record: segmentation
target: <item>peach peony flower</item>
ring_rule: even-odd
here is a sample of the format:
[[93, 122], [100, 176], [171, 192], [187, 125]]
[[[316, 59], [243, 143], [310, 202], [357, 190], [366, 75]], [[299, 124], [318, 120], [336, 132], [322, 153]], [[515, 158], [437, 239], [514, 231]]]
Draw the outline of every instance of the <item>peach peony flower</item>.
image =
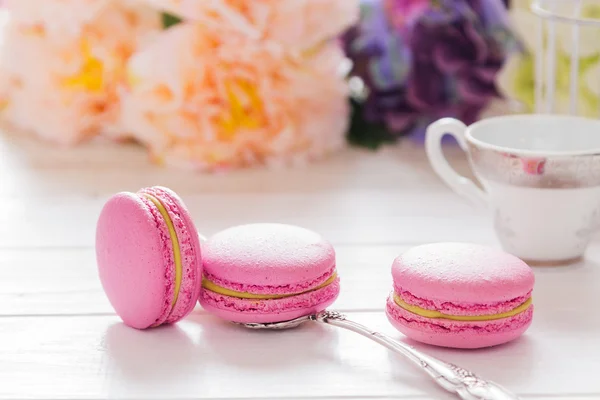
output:
[[[32, 131], [40, 137], [62, 144], [72, 144], [102, 131], [120, 131], [117, 125], [119, 118], [118, 91], [125, 79], [125, 66], [128, 59], [148, 36], [161, 30], [159, 14], [145, 5], [133, 2], [114, 0], [89, 0], [85, 1], [49, 0], [42, 1], [15, 0], [7, 4], [11, 17], [4, 30], [4, 41], [0, 54], [0, 96], [3, 109], [2, 117], [9, 123], [21, 129]], [[78, 15], [80, 25], [72, 24], [68, 32], [62, 32], [54, 19], [54, 12], [65, 11], [70, 3], [74, 8], [71, 12]], [[32, 4], [41, 5], [37, 10]], [[32, 14], [27, 15], [28, 8]]]
[[158, 7], [183, 18], [201, 22], [207, 26], [217, 28], [224, 24], [230, 25], [247, 35], [275, 41], [287, 47], [301, 49], [309, 49], [324, 41], [337, 36], [359, 19], [359, 0], [203, 0], [144, 0]]
[[10, 12], [12, 20], [16, 23], [23, 26], [28, 26], [32, 29], [42, 29], [51, 36], [56, 35], [73, 35], [78, 36], [81, 32], [81, 27], [90, 22], [109, 4], [111, 0], [5, 0], [4, 5]]
[[154, 43], [138, 53], [130, 61], [128, 70], [130, 86], [122, 101], [123, 124], [140, 141], [148, 146], [155, 161], [176, 166], [201, 170], [225, 169], [260, 164], [275, 165], [297, 163], [322, 156], [342, 146], [348, 118], [347, 97], [347, 84], [337, 72], [345, 56], [335, 43], [327, 44], [302, 57], [293, 57], [279, 46], [270, 46], [268, 42], [254, 40], [222, 25], [218, 30], [204, 24], [182, 23], [169, 29]]

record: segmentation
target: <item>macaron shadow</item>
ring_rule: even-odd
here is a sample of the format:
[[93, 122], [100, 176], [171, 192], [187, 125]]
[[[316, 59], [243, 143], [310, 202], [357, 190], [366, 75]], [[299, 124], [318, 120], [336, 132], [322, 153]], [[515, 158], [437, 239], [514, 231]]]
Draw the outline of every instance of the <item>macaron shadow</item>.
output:
[[108, 327], [104, 336], [103, 343], [110, 365], [127, 379], [118, 380], [120, 384], [129, 384], [133, 387], [139, 384], [147, 385], [168, 386], [170, 382], [181, 379], [182, 375], [189, 374], [192, 369], [195, 376], [199, 376], [204, 364], [198, 348], [185, 331], [175, 325], [166, 325], [142, 331], [129, 327], [123, 323], [117, 323]]
[[[380, 368], [373, 369], [358, 362], [351, 362], [348, 358], [353, 349], [342, 344], [345, 340], [342, 335], [358, 336], [356, 333], [339, 328], [309, 321], [297, 327], [286, 330], [254, 330], [208, 315], [194, 314], [187, 320], [194, 320], [203, 327], [200, 338], [206, 357], [224, 364], [233, 365], [237, 368], [258, 371], [267, 379], [273, 379], [273, 376], [282, 377], [306, 368], [313, 369], [335, 370], [341, 376], [355, 377], [353, 379], [361, 379], [365, 382], [383, 380], [387, 381], [388, 374]], [[361, 337], [356, 340], [363, 340], [376, 351], [388, 352], [384, 348]], [[338, 394], [334, 389], [323, 389], [322, 396], [334, 396]], [[319, 386], [324, 382], [312, 381], [311, 385]], [[398, 385], [398, 390], [402, 389], [402, 385]]]
[[600, 298], [600, 263], [587, 259], [586, 261], [569, 266], [548, 268], [533, 268], [536, 278], [536, 286], [533, 293], [535, 312], [531, 329], [564, 334], [569, 337], [575, 332], [582, 334], [586, 332], [591, 333], [596, 332], [598, 323], [594, 318], [589, 318], [589, 314], [596, 312], [595, 307]]
[[[396, 340], [403, 342], [426, 354], [430, 355], [444, 361], [458, 365], [479, 375], [485, 379], [495, 381], [505, 386], [513, 388], [521, 383], [527, 385], [530, 380], [530, 376], [538, 359], [536, 355], [536, 343], [532, 333], [527, 332], [518, 338], [510, 342], [490, 347], [475, 349], [457, 349], [424, 344], [408, 338], [399, 333], [391, 336]], [[418, 386], [426, 387], [430, 378], [402, 356], [390, 352], [389, 357], [390, 368], [395, 379], [406, 380], [408, 385], [415, 379], [411, 376], [407, 376], [407, 367], [423, 378], [423, 384]], [[431, 396], [436, 396], [434, 387], [427, 389]]]
[[[284, 330], [253, 330], [221, 319], [211, 315], [194, 313], [186, 319], [202, 326], [199, 341], [203, 344], [206, 357], [213, 358], [244, 368], [255, 370], [275, 370], [288, 369], [293, 370], [301, 365], [310, 365], [320, 361], [329, 362], [336, 358], [338, 337], [331, 328], [309, 321], [295, 328]], [[297, 343], [304, 343], [300, 347]]]

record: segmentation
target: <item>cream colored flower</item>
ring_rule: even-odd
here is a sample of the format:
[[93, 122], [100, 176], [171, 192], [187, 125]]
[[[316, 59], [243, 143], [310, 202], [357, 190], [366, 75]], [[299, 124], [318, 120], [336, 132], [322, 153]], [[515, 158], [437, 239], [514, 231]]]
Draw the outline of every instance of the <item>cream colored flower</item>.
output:
[[218, 30], [199, 23], [182, 23], [166, 31], [161, 38], [132, 58], [129, 65], [130, 87], [123, 100], [123, 123], [137, 139], [148, 146], [155, 161], [185, 168], [208, 170], [263, 164], [272, 165], [293, 164], [322, 156], [343, 146], [348, 117], [347, 85], [338, 72], [344, 54], [336, 44], [326, 44], [308, 55], [297, 57], [279, 47], [255, 40], [224, 25]]
[[[118, 92], [125, 80], [125, 64], [141, 43], [160, 30], [160, 14], [144, 5], [126, 1], [111, 0], [107, 2], [92, 15], [80, 20], [81, 25], [70, 33], [58, 31], [52, 28], [51, 13], [38, 12], [36, 17], [10, 19], [4, 31], [4, 42], [0, 54], [0, 94], [4, 108], [2, 115], [3, 119], [21, 129], [28, 130], [47, 140], [63, 144], [71, 144], [104, 131], [120, 134], [119, 119]], [[46, 0], [44, 8], [51, 9], [50, 3], [55, 3], [58, 9], [70, 2], [62, 0]], [[17, 0], [16, 15], [25, 11], [22, 4]]]
[[144, 0], [158, 7], [164, 9], [183, 18], [201, 22], [208, 27], [217, 28], [223, 24], [233, 27], [247, 36], [273, 40], [287, 47], [303, 49], [309, 49], [328, 39], [335, 37], [357, 21], [359, 16], [359, 0], [236, 0]]

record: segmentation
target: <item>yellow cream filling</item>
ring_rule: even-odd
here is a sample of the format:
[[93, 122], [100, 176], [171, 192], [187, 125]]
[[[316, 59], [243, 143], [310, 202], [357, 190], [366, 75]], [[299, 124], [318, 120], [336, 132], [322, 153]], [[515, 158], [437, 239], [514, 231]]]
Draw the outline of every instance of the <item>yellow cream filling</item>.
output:
[[532, 299], [528, 298], [524, 303], [509, 311], [502, 313], [487, 315], [467, 316], [446, 314], [433, 310], [424, 309], [414, 305], [409, 304], [402, 300], [398, 294], [394, 293], [394, 302], [400, 307], [414, 314], [429, 318], [436, 318], [463, 321], [487, 321], [500, 319], [510, 317], [518, 314], [528, 309], [532, 303]]
[[245, 292], [240, 292], [225, 288], [219, 286], [205, 278], [202, 281], [202, 287], [207, 290], [223, 295], [243, 299], [256, 299], [260, 300], [279, 299], [299, 295], [320, 289], [325, 287], [332, 283], [337, 277], [337, 272], [334, 272], [327, 280], [320, 285], [314, 288], [312, 288], [303, 292], [288, 294], [256, 294]]
[[166, 209], [158, 199], [150, 194], [144, 193], [145, 198], [146, 197], [155, 204], [163, 218], [168, 228], [173, 250], [174, 261], [175, 265], [175, 285], [173, 298], [171, 304], [171, 308], [173, 308], [177, 301], [182, 279], [182, 268], [180, 248], [177, 235], [172, 221]]

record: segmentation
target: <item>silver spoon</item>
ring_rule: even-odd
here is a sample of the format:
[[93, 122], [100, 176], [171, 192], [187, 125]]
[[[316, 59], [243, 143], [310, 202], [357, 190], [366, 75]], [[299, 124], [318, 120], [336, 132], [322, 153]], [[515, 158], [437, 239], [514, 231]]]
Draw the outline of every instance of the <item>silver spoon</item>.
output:
[[519, 397], [496, 383], [482, 379], [470, 371], [427, 355], [406, 344], [396, 341], [385, 335], [371, 330], [360, 324], [347, 320], [344, 314], [330, 311], [323, 311], [319, 313], [301, 317], [288, 321], [272, 323], [236, 323], [247, 328], [254, 329], [265, 329], [282, 330], [296, 327], [308, 321], [314, 321], [340, 327], [357, 333], [368, 338], [409, 359], [432, 377], [437, 384], [446, 390], [456, 394], [463, 400], [518, 400]]

